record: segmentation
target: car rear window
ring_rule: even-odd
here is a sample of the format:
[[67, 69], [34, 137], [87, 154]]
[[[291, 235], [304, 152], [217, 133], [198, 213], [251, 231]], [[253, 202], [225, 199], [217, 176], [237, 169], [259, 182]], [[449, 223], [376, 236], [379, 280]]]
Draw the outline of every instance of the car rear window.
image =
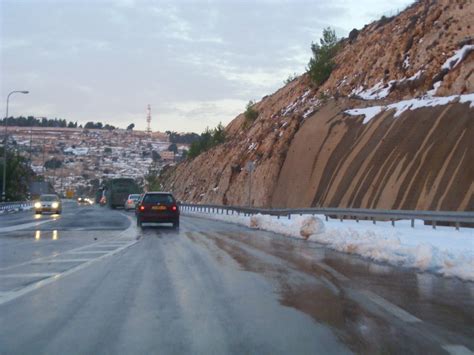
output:
[[161, 194], [146, 194], [143, 199], [143, 203], [174, 203], [174, 198], [171, 196], [173, 195]]
[[138, 200], [140, 197], [140, 195], [138, 194], [134, 195], [130, 195], [129, 198], [133, 200]]

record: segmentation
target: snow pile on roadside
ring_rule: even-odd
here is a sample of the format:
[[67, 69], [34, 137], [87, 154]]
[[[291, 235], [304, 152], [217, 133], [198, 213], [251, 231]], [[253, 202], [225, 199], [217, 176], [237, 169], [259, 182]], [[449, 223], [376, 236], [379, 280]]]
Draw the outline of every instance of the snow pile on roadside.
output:
[[335, 220], [324, 221], [324, 216], [297, 215], [279, 218], [266, 215], [242, 216], [190, 212], [186, 212], [182, 214], [234, 223], [253, 228], [273, 232], [291, 237], [299, 238], [325, 245], [332, 249], [368, 258], [375, 261], [432, 272], [447, 276], [453, 276], [469, 281], [474, 281], [474, 230], [466, 228], [457, 231], [452, 227], [438, 227], [435, 231], [429, 226], [425, 226], [422, 221], [415, 221], [415, 228], [411, 228], [410, 221], [396, 221], [396, 227], [392, 227], [390, 222], [378, 222], [374, 226], [371, 221], [357, 221], [347, 220], [343, 222]]

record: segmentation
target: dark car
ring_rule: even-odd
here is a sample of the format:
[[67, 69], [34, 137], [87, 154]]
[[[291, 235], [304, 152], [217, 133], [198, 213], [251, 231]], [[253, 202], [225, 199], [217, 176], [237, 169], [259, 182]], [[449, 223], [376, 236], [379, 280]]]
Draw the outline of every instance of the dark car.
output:
[[142, 227], [142, 223], [172, 223], [174, 228], [179, 228], [179, 218], [180, 214], [178, 205], [175, 199], [171, 193], [163, 192], [146, 192], [141, 198], [137, 204], [136, 212], [137, 222], [137, 226]]

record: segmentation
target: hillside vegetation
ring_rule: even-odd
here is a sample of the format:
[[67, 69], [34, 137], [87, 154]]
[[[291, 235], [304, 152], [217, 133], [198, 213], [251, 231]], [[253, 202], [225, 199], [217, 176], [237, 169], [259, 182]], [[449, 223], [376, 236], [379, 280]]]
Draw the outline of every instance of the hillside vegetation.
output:
[[337, 51], [331, 52], [330, 73], [316, 81], [311, 72], [292, 79], [281, 89], [250, 106], [259, 114], [251, 123], [243, 112], [225, 128], [226, 141], [192, 159], [166, 170], [162, 177], [164, 188], [173, 191], [183, 201], [241, 205], [247, 204], [249, 174], [244, 167], [250, 161], [256, 162], [252, 179], [252, 204], [256, 206], [281, 206], [296, 207], [319, 206], [375, 208], [474, 210], [473, 138], [474, 134], [474, 37], [472, 25], [474, 6], [473, 1], [423, 0], [417, 2], [393, 18], [383, 18], [350, 33], [349, 38], [335, 41], [323, 39], [318, 46], [313, 45], [314, 59], [326, 42], [337, 43]]

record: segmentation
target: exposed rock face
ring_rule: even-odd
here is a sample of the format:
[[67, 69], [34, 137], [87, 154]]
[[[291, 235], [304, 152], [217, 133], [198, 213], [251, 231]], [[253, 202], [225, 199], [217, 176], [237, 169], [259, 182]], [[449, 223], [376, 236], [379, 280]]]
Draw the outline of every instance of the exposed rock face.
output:
[[[279, 176], [278, 182], [274, 191], [271, 205], [275, 207], [294, 207], [309, 206], [436, 210], [472, 210], [474, 206], [474, 139], [474, 109], [469, 108], [469, 103], [453, 103], [451, 104], [408, 111], [395, 118], [393, 110], [384, 112], [364, 126], [361, 118], [348, 117], [341, 113], [332, 115], [322, 110], [306, 120], [294, 137]], [[342, 103], [332, 103], [327, 106], [337, 106]]]
[[[239, 114], [227, 127], [227, 142], [195, 158], [168, 169], [163, 174], [166, 189], [172, 190], [183, 201], [235, 205], [306, 207], [311, 206], [453, 210], [474, 210], [474, 95], [467, 95], [474, 92], [474, 29], [471, 24], [474, 13], [473, 1], [424, 1], [416, 3], [396, 17], [374, 22], [345, 40], [336, 60], [337, 66], [324, 86], [316, 88], [311, 86], [307, 75], [301, 76], [273, 94], [262, 99], [255, 107], [260, 113], [258, 119], [248, 128], [244, 128], [244, 116]], [[411, 109], [398, 110], [386, 106], [408, 98], [461, 95], [436, 106], [429, 101], [405, 101]], [[373, 107], [374, 115], [347, 115], [347, 109]], [[249, 161], [255, 162], [249, 200], [249, 174], [245, 167]]]

